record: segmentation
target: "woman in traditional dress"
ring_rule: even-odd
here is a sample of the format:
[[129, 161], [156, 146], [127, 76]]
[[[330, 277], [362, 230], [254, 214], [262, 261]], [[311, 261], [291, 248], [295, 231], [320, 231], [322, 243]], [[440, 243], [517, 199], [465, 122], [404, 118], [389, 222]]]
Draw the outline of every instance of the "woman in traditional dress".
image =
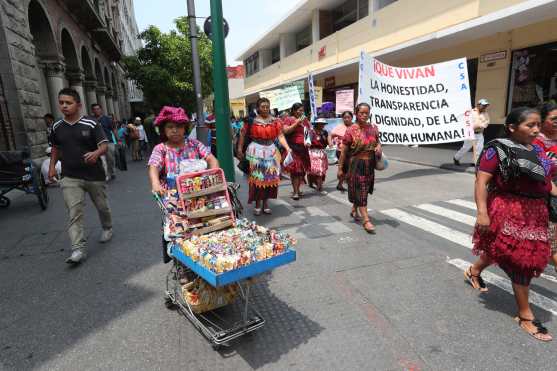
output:
[[487, 292], [487, 287], [481, 277], [482, 271], [491, 264], [497, 264], [511, 279], [519, 314], [515, 319], [523, 330], [538, 340], [549, 341], [553, 338], [535, 317], [529, 305], [529, 286], [532, 278], [537, 277], [544, 271], [550, 256], [550, 250], [548, 238], [548, 215], [547, 198], [549, 194], [557, 194], [557, 189], [552, 181], [552, 176], [555, 172], [555, 167], [539, 146], [532, 144], [540, 132], [541, 119], [537, 110], [529, 108], [518, 108], [511, 111], [506, 120], [505, 127], [509, 137], [505, 139], [496, 139], [487, 144], [480, 157], [475, 184], [475, 196], [477, 208], [477, 217], [473, 240], [474, 245], [473, 252], [480, 257], [465, 273], [466, 280], [477, 290]]
[[311, 145], [309, 149], [310, 165], [308, 176], [309, 187], [315, 187], [318, 192], [325, 194], [323, 190], [323, 185], [328, 167], [328, 158], [325, 149], [329, 144], [328, 132], [324, 128], [327, 123], [326, 119], [320, 118], [313, 123], [314, 127], [313, 129]]
[[[257, 102], [257, 115], [251, 123], [245, 124], [242, 128], [238, 142], [237, 157], [241, 160], [245, 157], [249, 163], [249, 173], [248, 177], [249, 191], [249, 196], [248, 203], [255, 201], [254, 215], [261, 215], [261, 212], [268, 214], [272, 213], [268, 203], [268, 199], [277, 199], [278, 187], [280, 180], [280, 162], [281, 156], [277, 148], [274, 143], [277, 138], [282, 146], [290, 153], [290, 148], [284, 137], [282, 130], [282, 122], [278, 119], [270, 115], [270, 103], [268, 99], [264, 98], [260, 98]], [[244, 145], [246, 141], [250, 142], [245, 151], [243, 151]]]
[[[349, 201], [353, 204], [351, 215], [355, 221], [362, 217], [364, 230], [371, 234], [375, 234], [375, 228], [370, 220], [367, 209], [368, 194], [372, 194], [374, 187], [374, 178], [376, 161], [380, 159], [382, 154], [381, 145], [379, 141], [379, 131], [376, 125], [369, 122], [370, 112], [370, 106], [366, 103], [361, 103], [356, 106], [355, 112], [356, 116], [356, 124], [352, 125], [347, 129], [343, 139], [343, 146], [340, 157], [338, 167], [338, 179], [346, 179], [348, 184], [348, 193]], [[343, 170], [346, 161], [349, 161], [348, 170], [346, 177]]]
[[310, 144], [305, 141], [305, 137], [312, 129], [308, 120], [304, 114], [304, 109], [302, 103], [295, 103], [290, 110], [290, 116], [283, 120], [283, 132], [286, 138], [287, 143], [292, 150], [292, 161], [284, 166], [284, 171], [290, 174], [291, 181], [293, 189], [292, 199], [297, 200], [303, 195], [300, 189], [310, 165], [308, 148]]
[[[344, 135], [346, 131], [353, 123], [353, 115], [351, 111], [346, 111], [341, 114], [343, 122], [335, 127], [331, 132], [329, 142], [337, 148], [336, 154], [338, 159], [340, 159], [340, 155], [342, 148], [342, 143]], [[344, 179], [338, 179], [338, 183], [336, 189], [344, 193], [345, 189], [343, 186]], [[349, 162], [347, 158], [344, 162], [344, 167], [343, 172], [345, 175], [348, 171], [348, 164]]]
[[[557, 104], [551, 103], [545, 103], [540, 106], [541, 121], [542, 121], [541, 131], [534, 143], [542, 148], [546, 154], [553, 162], [557, 167]], [[557, 272], [557, 224], [549, 220], [549, 238], [552, 256], [552, 260], [554, 264], [554, 268]], [[553, 177], [553, 182], [557, 184], [557, 177]]]

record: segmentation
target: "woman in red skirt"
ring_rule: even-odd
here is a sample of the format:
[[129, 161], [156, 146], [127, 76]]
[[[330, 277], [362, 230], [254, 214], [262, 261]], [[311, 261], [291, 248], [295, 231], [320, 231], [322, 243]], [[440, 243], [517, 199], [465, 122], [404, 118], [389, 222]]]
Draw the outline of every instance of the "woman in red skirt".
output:
[[309, 149], [310, 167], [308, 177], [309, 186], [317, 188], [315, 189], [322, 194], [327, 194], [323, 189], [323, 184], [325, 180], [328, 167], [328, 159], [325, 150], [329, 144], [328, 133], [324, 128], [327, 124], [327, 120], [320, 118], [313, 123], [314, 125], [312, 136], [312, 142]]
[[[339, 161], [337, 179], [346, 179], [348, 184], [348, 197], [352, 207], [351, 215], [354, 220], [358, 220], [362, 217], [362, 226], [367, 233], [375, 234], [375, 226], [371, 223], [367, 207], [368, 199], [368, 195], [373, 193], [374, 187], [376, 161], [381, 159], [382, 155], [379, 133], [377, 126], [369, 122], [370, 114], [370, 106], [366, 103], [360, 103], [355, 107], [356, 122], [347, 129], [343, 139], [343, 145]], [[348, 172], [345, 176], [343, 169], [346, 161], [349, 161]]]
[[283, 131], [287, 142], [291, 149], [292, 161], [284, 166], [284, 171], [290, 174], [293, 190], [292, 199], [298, 200], [302, 194], [300, 190], [301, 186], [304, 182], [304, 178], [310, 167], [310, 162], [308, 149], [309, 143], [305, 144], [305, 133], [312, 130], [309, 121], [304, 114], [304, 109], [302, 103], [296, 103], [291, 107], [290, 116], [283, 119]]
[[516, 320], [522, 329], [538, 340], [549, 341], [553, 338], [534, 316], [529, 305], [529, 287], [531, 279], [539, 276], [547, 265], [550, 255], [548, 236], [548, 219], [547, 198], [550, 192], [557, 195], [557, 189], [551, 180], [555, 167], [540, 147], [532, 144], [540, 130], [541, 120], [537, 110], [528, 108], [517, 108], [508, 115], [505, 125], [508, 135], [508, 139], [497, 139], [490, 142], [483, 151], [479, 161], [475, 187], [475, 196], [477, 208], [477, 220], [473, 238], [474, 246], [473, 252], [480, 257], [465, 273], [466, 280], [476, 289], [483, 292], [488, 291], [480, 273], [491, 264], [497, 264], [511, 279], [518, 310]]

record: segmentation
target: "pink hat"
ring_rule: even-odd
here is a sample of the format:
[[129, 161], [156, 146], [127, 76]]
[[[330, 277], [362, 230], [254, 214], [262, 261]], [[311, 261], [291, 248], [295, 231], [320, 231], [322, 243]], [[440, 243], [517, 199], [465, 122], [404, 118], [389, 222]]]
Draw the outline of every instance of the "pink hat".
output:
[[155, 125], [158, 126], [168, 122], [174, 122], [180, 124], [184, 124], [190, 122], [189, 118], [183, 109], [179, 107], [164, 106], [161, 110], [159, 114], [156, 118], [154, 122]]

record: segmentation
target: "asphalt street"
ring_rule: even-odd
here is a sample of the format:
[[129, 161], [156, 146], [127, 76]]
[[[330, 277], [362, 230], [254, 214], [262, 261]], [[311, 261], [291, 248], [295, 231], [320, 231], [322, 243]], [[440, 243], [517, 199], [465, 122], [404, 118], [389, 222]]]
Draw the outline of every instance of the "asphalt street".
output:
[[[554, 370], [557, 359], [555, 343], [543, 344], [526, 335], [513, 320], [516, 310], [508, 279], [498, 268], [491, 268], [485, 276], [491, 291], [480, 295], [463, 281], [463, 271], [474, 259], [470, 251], [475, 209], [472, 199], [474, 175], [441, 169], [431, 161], [422, 165], [411, 163], [425, 152], [420, 147], [396, 154], [406, 162], [391, 161], [389, 169], [377, 173], [376, 189], [368, 205], [377, 228], [377, 235], [369, 235], [350, 218], [347, 196], [335, 190], [334, 166], [330, 169], [326, 186], [328, 195], [319, 195], [309, 188], [301, 201], [290, 200], [290, 182], [282, 182], [279, 199], [273, 203], [273, 215], [259, 217], [258, 223], [289, 232], [298, 238], [297, 261], [260, 277], [254, 287], [254, 304], [266, 320], [266, 326], [216, 352], [179, 312], [167, 310], [162, 303], [168, 265], [162, 264], [160, 248], [160, 212], [151, 198], [144, 164], [131, 163], [129, 169], [108, 185], [115, 223], [115, 237], [108, 245], [97, 244], [100, 227], [92, 205], [88, 204], [89, 258], [84, 265], [72, 269], [63, 262], [70, 250], [66, 230], [66, 214], [59, 189], [51, 189], [51, 206], [42, 213], [34, 196], [17, 197], [9, 209], [0, 209], [0, 370], [425, 370]], [[534, 312], [556, 336], [557, 280], [553, 267], [548, 267], [545, 275], [532, 284]], [[244, 204], [246, 199], [245, 179], [239, 176]], [[246, 205], [246, 215], [251, 218], [251, 206]]]

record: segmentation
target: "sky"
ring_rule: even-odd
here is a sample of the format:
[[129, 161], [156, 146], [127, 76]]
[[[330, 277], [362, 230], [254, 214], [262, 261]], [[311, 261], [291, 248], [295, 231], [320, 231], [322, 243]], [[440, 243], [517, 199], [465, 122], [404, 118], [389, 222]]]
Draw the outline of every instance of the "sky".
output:
[[[222, 0], [223, 6], [223, 15], [230, 27], [230, 31], [225, 41], [227, 51], [226, 58], [228, 65], [236, 65], [242, 61], [234, 61], [237, 57], [273, 26], [281, 20], [300, 0]], [[174, 18], [187, 15], [187, 0], [160, 0], [156, 2], [152, 0], [134, 0], [135, 15], [140, 32], [150, 25], [155, 25], [164, 32], [174, 29]], [[206, 17], [210, 15], [210, 0], [195, 0], [196, 17]], [[201, 28], [205, 19], [198, 19], [198, 23]]]

